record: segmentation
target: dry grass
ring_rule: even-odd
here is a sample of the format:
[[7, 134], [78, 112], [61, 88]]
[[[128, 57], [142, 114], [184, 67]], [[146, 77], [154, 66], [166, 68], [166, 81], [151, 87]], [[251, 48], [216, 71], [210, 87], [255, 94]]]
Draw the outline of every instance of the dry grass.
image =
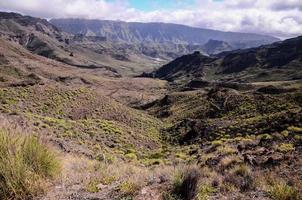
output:
[[298, 189], [297, 191], [294, 187], [287, 184], [283, 181], [275, 181], [270, 187], [268, 191], [269, 194], [272, 199], [279, 200], [301, 200], [302, 197], [300, 193], [299, 195]]
[[173, 188], [172, 192], [176, 197], [181, 199], [188, 200], [194, 199], [197, 195], [198, 193], [198, 189], [200, 178], [200, 173], [199, 169], [194, 167], [190, 167], [176, 175], [173, 184]]
[[177, 167], [164, 165], [159, 165], [151, 167], [146, 167], [133, 162], [127, 162], [119, 160], [115, 160], [109, 163], [101, 161], [90, 160], [84, 157], [72, 156], [70, 155], [65, 157], [63, 163], [64, 167], [61, 185], [71, 186], [81, 182], [81, 188], [90, 193], [100, 193], [108, 189], [113, 193], [112, 195], [118, 197], [132, 197], [137, 195], [143, 187], [154, 184], [163, 183], [168, 183], [172, 181], [173, 175], [181, 166]]
[[29, 199], [43, 192], [46, 188], [47, 179], [52, 178], [59, 173], [60, 166], [55, 154], [46, 146], [33, 136], [28, 136], [24, 137], [16, 133], [12, 132], [12, 130], [2, 130], [0, 132], [0, 196], [4, 199]]
[[220, 161], [219, 168], [222, 172], [225, 171], [225, 170], [230, 168], [235, 165], [242, 162], [240, 158], [241, 157], [239, 157], [236, 155], [230, 155], [225, 157]]
[[242, 192], [250, 191], [251, 190], [255, 189], [255, 178], [251, 170], [247, 165], [243, 164], [236, 166], [227, 173], [229, 174], [226, 174], [223, 181], [225, 186], [233, 188], [238, 189]]
[[191, 165], [183, 166], [178, 168], [174, 173], [174, 178], [170, 181], [171, 187], [170, 192], [165, 192], [162, 197], [166, 200], [176, 200], [180, 199], [189, 200], [193, 199], [200, 200], [204, 200], [208, 199], [213, 193], [217, 192], [218, 187], [220, 183], [219, 177], [217, 173], [209, 168], [205, 167], [201, 167], [193, 164]]

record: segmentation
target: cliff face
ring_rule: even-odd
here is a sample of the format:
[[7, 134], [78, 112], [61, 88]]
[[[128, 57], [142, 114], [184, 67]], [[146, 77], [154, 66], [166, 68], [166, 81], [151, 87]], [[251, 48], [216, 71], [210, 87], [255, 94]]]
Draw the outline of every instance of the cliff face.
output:
[[223, 41], [235, 46], [241, 45], [241, 47], [246, 48], [274, 42], [279, 40], [278, 39], [270, 36], [231, 32], [225, 32], [207, 29], [195, 28], [187, 26], [174, 24], [162, 23], [142, 23], [130, 22], [112, 21], [96, 20], [74, 19], [52, 19], [50, 22], [59, 28], [67, 32], [74, 34], [80, 33], [86, 35], [91, 35], [104, 36], [110, 40], [115, 41], [120, 41], [134, 43], [150, 42], [155, 43], [197, 44], [202, 45], [206, 43], [210, 40], [216, 40]]

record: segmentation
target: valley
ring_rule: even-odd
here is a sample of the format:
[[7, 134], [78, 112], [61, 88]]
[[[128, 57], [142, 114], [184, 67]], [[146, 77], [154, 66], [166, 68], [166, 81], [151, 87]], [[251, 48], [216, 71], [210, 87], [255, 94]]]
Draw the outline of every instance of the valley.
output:
[[253, 199], [300, 200], [302, 191], [302, 36], [281, 41], [275, 37], [253, 34], [217, 31], [163, 23], [130, 23], [114, 21], [74, 19], [57, 19], [47, 20], [14, 13], [0, 12], [0, 199], [40, 199], [47, 200], [88, 199], [158, 200]]

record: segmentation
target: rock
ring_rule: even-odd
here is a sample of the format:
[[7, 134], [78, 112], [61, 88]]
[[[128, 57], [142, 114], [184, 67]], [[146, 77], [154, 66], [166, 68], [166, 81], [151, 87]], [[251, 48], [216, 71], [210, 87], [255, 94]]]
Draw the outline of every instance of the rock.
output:
[[101, 183], [96, 186], [98, 189], [98, 190], [102, 190], [107, 188], [108, 186]]

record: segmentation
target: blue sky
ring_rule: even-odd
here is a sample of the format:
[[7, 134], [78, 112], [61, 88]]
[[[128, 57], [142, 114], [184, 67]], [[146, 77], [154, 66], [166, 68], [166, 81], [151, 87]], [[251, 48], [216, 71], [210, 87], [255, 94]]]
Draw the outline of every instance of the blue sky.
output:
[[193, 7], [195, 3], [195, 0], [154, 0], [129, 0], [129, 2], [133, 7], [141, 10], [148, 11], [162, 9], [168, 10], [177, 8], [182, 7]]
[[[196, 0], [128, 0], [128, 2], [129, 6], [138, 10], [144, 11], [163, 10], [171, 10], [179, 8], [190, 8], [194, 7], [195, 4], [196, 6]], [[110, 2], [118, 1], [119, 0], [106, 0]], [[217, 0], [214, 0], [214, 1], [218, 1]], [[222, 0], [218, 0], [219, 1], [221, 1]]]
[[[180, 8], [183, 9], [187, 9], [194, 8], [194, 6], [196, 6], [199, 1], [197, 0], [127, 0], [127, 2], [129, 6], [138, 10], [145, 11], [164, 10], [172, 10]], [[211, 0], [214, 2], [222, 2], [225, 0]], [[120, 0], [106, 0], [110, 2], [115, 2]]]

